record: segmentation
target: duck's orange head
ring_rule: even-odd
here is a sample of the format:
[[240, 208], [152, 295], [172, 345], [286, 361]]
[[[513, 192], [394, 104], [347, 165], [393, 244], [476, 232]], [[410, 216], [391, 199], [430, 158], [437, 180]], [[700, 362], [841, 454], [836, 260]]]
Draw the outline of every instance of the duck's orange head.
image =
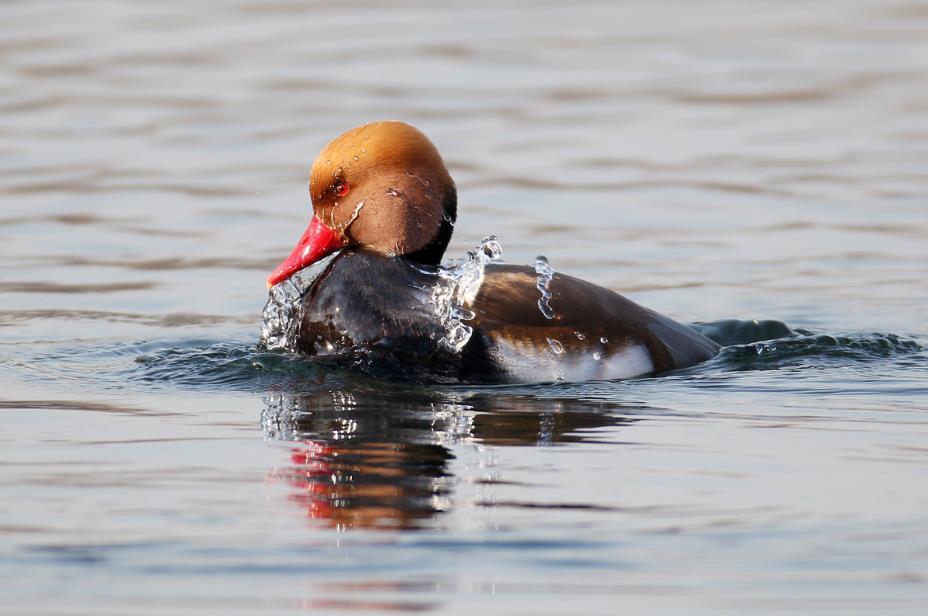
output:
[[456, 216], [456, 188], [438, 151], [425, 135], [410, 125], [395, 121], [383, 121], [362, 125], [346, 132], [326, 145], [315, 160], [310, 173], [309, 188], [314, 214], [309, 226], [290, 255], [270, 275], [267, 282], [271, 286], [289, 278], [294, 273], [338, 249], [347, 246], [363, 247], [391, 256], [402, 256], [423, 264], [438, 264], [449, 241]]

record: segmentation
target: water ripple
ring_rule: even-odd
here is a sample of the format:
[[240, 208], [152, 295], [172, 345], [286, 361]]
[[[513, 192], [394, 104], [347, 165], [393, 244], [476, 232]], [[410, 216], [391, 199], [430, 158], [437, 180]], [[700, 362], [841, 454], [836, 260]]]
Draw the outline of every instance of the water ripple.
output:
[[[223, 388], [233, 390], [262, 391], [272, 388], [293, 391], [315, 390], [349, 382], [360, 388], [378, 388], [409, 383], [474, 387], [469, 384], [401, 366], [363, 361], [356, 357], [308, 357], [292, 353], [259, 350], [256, 341], [189, 339], [87, 346], [63, 346], [28, 359], [21, 357], [6, 363], [27, 371], [35, 379], [66, 379], [91, 387], [124, 388], [128, 382], [159, 388]], [[890, 361], [901, 368], [924, 365], [924, 345], [915, 339], [891, 333], [843, 334], [815, 333], [804, 329], [791, 330], [781, 321], [727, 320], [695, 326], [704, 334], [725, 346], [716, 358], [673, 375], [656, 378], [674, 386], [689, 381], [698, 386], [702, 381], [749, 371], [829, 369], [845, 375], [848, 370], [864, 374], [868, 366]], [[605, 382], [573, 385], [476, 386], [476, 390], [505, 391], [509, 396], [525, 390], [539, 397], [551, 386], [560, 396], [576, 388], [580, 397], [597, 398], [596, 390], [605, 385], [607, 398], [619, 391]], [[623, 398], [634, 392], [632, 380], [621, 386]], [[87, 377], [92, 366], [94, 376]]]

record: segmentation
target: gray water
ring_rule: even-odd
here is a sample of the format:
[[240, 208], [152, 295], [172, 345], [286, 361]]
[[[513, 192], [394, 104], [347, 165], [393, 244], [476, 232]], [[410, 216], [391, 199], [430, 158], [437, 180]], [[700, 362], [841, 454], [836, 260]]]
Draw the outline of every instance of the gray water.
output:
[[[0, 612], [7, 614], [321, 613], [389, 612], [547, 614], [810, 612], [921, 614], [928, 599], [928, 331], [924, 317], [928, 291], [928, 7], [920, 2], [566, 3], [81, 2], [0, 3]], [[436, 142], [458, 184], [461, 209], [448, 257], [460, 257], [488, 233], [499, 236], [507, 262], [530, 263], [543, 253], [555, 269], [597, 282], [678, 320], [699, 324], [729, 345], [717, 359], [681, 373], [634, 381], [489, 387], [391, 382], [256, 349], [267, 273], [287, 254], [308, 220], [307, 169], [319, 147], [348, 127], [386, 117], [414, 123]]]

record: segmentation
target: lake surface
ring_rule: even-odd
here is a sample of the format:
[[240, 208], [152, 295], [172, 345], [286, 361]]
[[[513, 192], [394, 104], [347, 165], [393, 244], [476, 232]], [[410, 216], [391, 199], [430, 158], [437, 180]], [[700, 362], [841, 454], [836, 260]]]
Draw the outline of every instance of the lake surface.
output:
[[[923, 613], [928, 599], [928, 75], [928, 9], [923, 2], [874, 2], [423, 3], [12, 1], [0, 5], [0, 571], [0, 612], [5, 614], [324, 613], [388, 612], [545, 614], [686, 613]], [[414, 123], [436, 142], [459, 186], [459, 219], [448, 257], [461, 257], [487, 234], [497, 235], [508, 263], [531, 263], [542, 253], [556, 269], [599, 283], [683, 322], [698, 323], [730, 344], [716, 360], [680, 373], [633, 381], [486, 387], [385, 382], [257, 349], [267, 273], [287, 254], [308, 221], [307, 170], [319, 148], [348, 127], [386, 117]]]

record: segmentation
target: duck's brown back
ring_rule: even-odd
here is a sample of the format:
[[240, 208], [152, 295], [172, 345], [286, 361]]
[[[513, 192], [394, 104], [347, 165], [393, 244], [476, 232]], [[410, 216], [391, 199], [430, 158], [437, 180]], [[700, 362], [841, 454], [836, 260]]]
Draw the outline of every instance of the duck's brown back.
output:
[[[689, 327], [641, 306], [615, 292], [574, 277], [556, 273], [544, 286], [551, 296], [544, 298], [539, 285], [539, 276], [532, 267], [492, 264], [486, 267], [483, 283], [470, 306], [476, 316], [470, 323], [475, 329], [470, 343], [473, 368], [478, 372], [505, 372], [514, 380], [546, 380], [550, 378], [574, 380], [627, 378], [687, 367], [713, 357], [720, 350], [718, 345]], [[482, 367], [477, 360], [482, 355], [490, 362]]]

